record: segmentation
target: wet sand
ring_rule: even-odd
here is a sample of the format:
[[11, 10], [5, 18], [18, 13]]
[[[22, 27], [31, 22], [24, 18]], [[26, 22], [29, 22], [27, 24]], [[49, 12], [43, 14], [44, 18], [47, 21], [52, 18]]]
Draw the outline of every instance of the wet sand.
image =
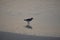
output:
[[[60, 0], [0, 0], [0, 31], [5, 32], [17, 33], [26, 35], [30, 35], [41, 36], [56, 36], [60, 37]], [[34, 18], [30, 24], [32, 27], [32, 29], [29, 29], [25, 27], [27, 24], [24, 20], [26, 18], [30, 18], [28, 17], [33, 17]]]

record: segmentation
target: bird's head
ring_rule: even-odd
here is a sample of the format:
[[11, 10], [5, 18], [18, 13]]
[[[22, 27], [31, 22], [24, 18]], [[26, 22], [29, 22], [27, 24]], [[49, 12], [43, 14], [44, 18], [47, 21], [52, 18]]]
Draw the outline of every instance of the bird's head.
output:
[[30, 18], [33, 19], [33, 17]]

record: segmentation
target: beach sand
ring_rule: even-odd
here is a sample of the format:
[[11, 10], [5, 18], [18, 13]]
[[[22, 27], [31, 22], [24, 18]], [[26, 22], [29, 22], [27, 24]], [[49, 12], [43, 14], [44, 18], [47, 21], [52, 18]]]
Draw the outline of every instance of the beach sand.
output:
[[[60, 37], [60, 0], [0, 0], [0, 31], [5, 32], [17, 33], [26, 35], [30, 35], [41, 36], [49, 36]], [[26, 18], [30, 18], [31, 17], [35, 18], [31, 21], [30, 25], [32, 28], [33, 29], [29, 29], [25, 27], [27, 24], [28, 23], [23, 20]]]

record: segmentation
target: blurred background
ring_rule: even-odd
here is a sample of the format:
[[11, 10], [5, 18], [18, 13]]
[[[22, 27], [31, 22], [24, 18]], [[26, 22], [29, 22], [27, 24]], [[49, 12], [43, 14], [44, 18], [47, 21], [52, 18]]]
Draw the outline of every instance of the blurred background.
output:
[[[17, 33], [26, 35], [30, 35], [41, 36], [52, 36], [56, 37], [56, 36], [60, 37], [60, 0], [0, 0], [0, 31], [5, 32]], [[32, 29], [25, 28], [25, 26], [28, 24], [23, 20], [26, 18], [30, 18], [31, 17], [35, 18], [31, 21], [30, 25], [32, 26]]]

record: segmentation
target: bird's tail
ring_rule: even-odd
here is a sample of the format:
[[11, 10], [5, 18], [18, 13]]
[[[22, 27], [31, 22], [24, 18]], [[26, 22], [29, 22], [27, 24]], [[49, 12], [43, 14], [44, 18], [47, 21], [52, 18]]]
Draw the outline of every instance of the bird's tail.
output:
[[26, 21], [26, 19], [23, 20]]

